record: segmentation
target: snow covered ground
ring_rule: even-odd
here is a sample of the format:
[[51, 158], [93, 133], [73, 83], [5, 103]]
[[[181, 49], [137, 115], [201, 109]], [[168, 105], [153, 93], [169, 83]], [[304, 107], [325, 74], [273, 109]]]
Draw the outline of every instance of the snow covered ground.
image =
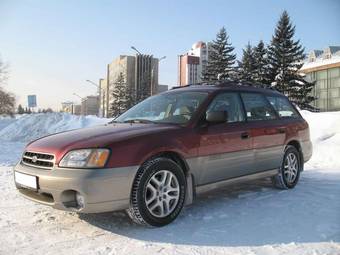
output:
[[310, 124], [314, 151], [313, 158], [308, 162], [297, 187], [293, 190], [285, 191], [273, 189], [268, 179], [230, 187], [207, 194], [199, 198], [193, 205], [186, 207], [178, 219], [168, 226], [156, 229], [145, 228], [133, 224], [123, 212], [86, 215], [58, 211], [24, 199], [16, 192], [13, 182], [12, 165], [19, 159], [25, 143], [37, 137], [60, 131], [104, 123], [109, 120], [92, 117], [78, 117], [65, 114], [39, 114], [12, 119], [0, 118], [0, 254], [186, 254], [262, 254], [266, 255], [279, 254], [340, 254], [340, 112], [328, 113], [318, 113], [302, 112]]

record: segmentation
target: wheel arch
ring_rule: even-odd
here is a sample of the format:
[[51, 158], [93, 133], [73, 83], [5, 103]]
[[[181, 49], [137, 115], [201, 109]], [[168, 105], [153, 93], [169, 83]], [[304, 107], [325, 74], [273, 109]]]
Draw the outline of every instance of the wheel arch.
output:
[[191, 173], [190, 168], [187, 162], [183, 156], [179, 153], [177, 151], [165, 150], [164, 151], [160, 151], [151, 155], [145, 159], [142, 165], [153, 159], [161, 157], [170, 159], [180, 166], [180, 167], [183, 171], [186, 178], [187, 187], [186, 190], [186, 198], [185, 205], [187, 205], [192, 204], [194, 199], [196, 195], [195, 184], [194, 175]]
[[300, 159], [300, 163], [301, 171], [305, 170], [304, 169], [304, 160], [303, 156], [302, 149], [300, 142], [297, 140], [292, 140], [287, 143], [286, 148], [289, 144], [290, 145], [296, 148], [299, 154]]

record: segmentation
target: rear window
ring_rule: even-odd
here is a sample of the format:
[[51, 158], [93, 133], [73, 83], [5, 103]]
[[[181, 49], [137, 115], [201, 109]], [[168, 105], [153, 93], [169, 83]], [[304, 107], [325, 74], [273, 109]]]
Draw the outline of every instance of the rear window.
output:
[[274, 108], [276, 110], [280, 117], [291, 117], [295, 118], [299, 117], [299, 115], [295, 109], [293, 107], [287, 98], [283, 97], [267, 96], [267, 98], [270, 103]]
[[263, 95], [258, 93], [241, 93], [241, 96], [245, 107], [247, 119], [249, 121], [268, 120], [277, 119], [276, 114], [272, 107], [271, 107], [269, 103]]

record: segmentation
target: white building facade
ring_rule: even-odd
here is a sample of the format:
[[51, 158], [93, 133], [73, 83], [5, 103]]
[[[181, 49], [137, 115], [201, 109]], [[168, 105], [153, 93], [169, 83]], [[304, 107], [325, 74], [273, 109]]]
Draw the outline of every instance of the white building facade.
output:
[[210, 43], [207, 43], [200, 41], [194, 44], [193, 44], [191, 49], [187, 53], [178, 56], [178, 85], [183, 86], [190, 84], [199, 84], [202, 80], [202, 73], [205, 69], [207, 65], [208, 61], [209, 53], [209, 47]]

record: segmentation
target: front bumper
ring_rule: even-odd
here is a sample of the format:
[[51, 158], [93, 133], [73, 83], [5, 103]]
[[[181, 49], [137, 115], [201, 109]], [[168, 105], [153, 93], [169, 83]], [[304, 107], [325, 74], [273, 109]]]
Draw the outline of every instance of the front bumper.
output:
[[[52, 170], [48, 170], [32, 167], [19, 163], [14, 167], [14, 171], [35, 176], [38, 178], [38, 189], [34, 190], [24, 187], [17, 183], [15, 183], [20, 193], [27, 198], [40, 203], [51, 206], [56, 209], [86, 213], [95, 213], [127, 209], [129, 206], [131, 187], [136, 173], [139, 167], [135, 166], [117, 168], [95, 169], [74, 169], [54, 167]], [[83, 198], [84, 202], [82, 206], [77, 203], [75, 194], [78, 192]]]

